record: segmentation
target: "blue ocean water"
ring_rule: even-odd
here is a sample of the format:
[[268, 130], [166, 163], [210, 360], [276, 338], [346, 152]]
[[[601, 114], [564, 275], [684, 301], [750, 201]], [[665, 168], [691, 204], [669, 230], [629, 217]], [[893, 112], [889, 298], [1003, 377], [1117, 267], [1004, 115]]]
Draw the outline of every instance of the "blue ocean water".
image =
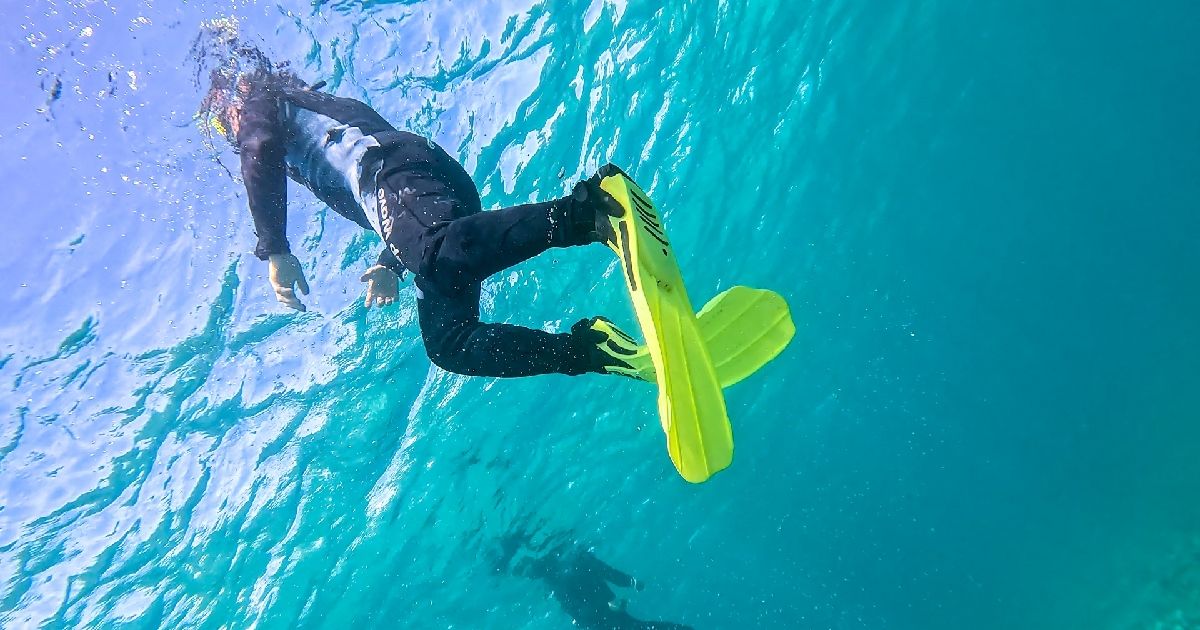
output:
[[[7, 175], [0, 246], [0, 625], [7, 627], [255, 627], [562, 628], [573, 623], [548, 584], [495, 568], [496, 547], [514, 533], [585, 549], [647, 585], [628, 597], [632, 615], [714, 628], [1200, 628], [1200, 211], [1200, 11], [1190, 3], [784, 2], [493, 1], [136, 3], [10, 2], [1, 28], [0, 171]], [[465, 162], [489, 208], [558, 196], [607, 160], [623, 165], [660, 205], [696, 303], [738, 283], [775, 289], [790, 301], [799, 333], [778, 361], [726, 393], [738, 448], [733, 466], [699, 487], [683, 483], [667, 460], [651, 387], [616, 378], [467, 379], [431, 368], [420, 344], [411, 283], [396, 306], [365, 310], [358, 276], [373, 260], [379, 243], [293, 187], [289, 236], [313, 287], [305, 315], [285, 311], [270, 295], [230, 150], [206, 146], [193, 120], [201, 94], [186, 56], [202, 20], [235, 16], [244, 35], [333, 93], [365, 100], [395, 123], [432, 137]], [[553, 252], [494, 278], [485, 285], [485, 317], [561, 331], [579, 318], [603, 313], [632, 329], [633, 316], [612, 256], [600, 247]]]

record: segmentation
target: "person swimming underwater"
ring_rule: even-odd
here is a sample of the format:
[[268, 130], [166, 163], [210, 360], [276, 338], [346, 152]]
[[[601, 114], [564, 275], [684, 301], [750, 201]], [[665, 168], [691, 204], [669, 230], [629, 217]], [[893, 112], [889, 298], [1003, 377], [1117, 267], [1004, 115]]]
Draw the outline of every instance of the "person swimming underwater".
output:
[[592, 550], [567, 541], [551, 543], [543, 553], [533, 555], [536, 549], [528, 533], [518, 532], [504, 536], [499, 542], [499, 554], [492, 559], [494, 570], [543, 582], [565, 613], [573, 619], [576, 626], [592, 630], [691, 630], [690, 626], [664, 621], [646, 621], [632, 616], [626, 609], [627, 602], [615, 594], [614, 587], [642, 591], [645, 584], [599, 559]]
[[269, 280], [280, 303], [303, 312], [306, 308], [296, 293], [307, 295], [310, 287], [287, 239], [287, 178], [304, 185], [336, 213], [381, 236], [386, 246], [360, 279], [367, 284], [366, 306], [390, 304], [397, 299], [399, 281], [406, 269], [414, 275], [419, 323], [425, 349], [432, 362], [445, 370], [471, 376], [516, 377], [542, 374], [620, 373], [630, 367], [622, 358], [636, 349], [628, 339], [610, 333], [612, 324], [599, 316], [578, 321], [567, 333], [557, 334], [531, 328], [480, 321], [480, 285], [488, 277], [554, 248], [583, 246], [602, 241], [611, 216], [621, 216], [625, 210], [600, 187], [601, 172], [576, 184], [570, 196], [484, 212], [476, 185], [458, 161], [430, 139], [394, 127], [366, 103], [317, 91], [324, 82], [310, 87], [284, 66], [272, 64], [258, 49], [228, 38], [220, 43], [227, 51], [209, 77], [210, 85], [201, 107], [203, 122], [231, 143], [237, 152], [258, 242], [254, 254], [269, 264]]

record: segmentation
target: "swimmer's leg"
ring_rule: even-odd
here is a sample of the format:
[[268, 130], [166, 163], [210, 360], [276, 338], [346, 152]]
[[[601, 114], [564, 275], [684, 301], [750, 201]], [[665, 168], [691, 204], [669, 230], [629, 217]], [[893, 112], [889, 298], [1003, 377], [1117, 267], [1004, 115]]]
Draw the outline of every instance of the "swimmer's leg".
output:
[[427, 253], [429, 264], [439, 281], [463, 285], [478, 283], [496, 273], [526, 261], [553, 247], [565, 247], [573, 244], [562, 237], [556, 227], [556, 217], [564, 214], [562, 199], [549, 202], [520, 205], [499, 210], [482, 212], [454, 220], [431, 239], [431, 246]]
[[597, 627], [611, 628], [617, 630], [693, 630], [692, 627], [671, 622], [659, 621], [646, 621], [634, 617], [623, 610], [611, 610], [600, 619]]
[[470, 376], [515, 377], [554, 373], [576, 375], [592, 372], [604, 372], [610, 356], [598, 351], [588, 329], [578, 327], [570, 333], [555, 334], [540, 330], [505, 324], [479, 322], [480, 285], [476, 283], [465, 291], [454, 293], [443, 292], [423, 278], [417, 277], [419, 321], [425, 346], [431, 361], [445, 370]]
[[385, 177], [380, 188], [380, 209], [385, 238], [390, 248], [408, 269], [442, 287], [462, 291], [494, 274], [538, 255], [550, 248], [590, 244], [600, 240], [599, 230], [608, 225], [607, 215], [624, 212], [617, 203], [592, 180], [581, 182], [572, 195], [547, 202], [520, 205], [495, 211], [481, 212], [476, 191], [456, 188], [441, 179], [397, 171]]
[[473, 282], [481, 281], [498, 272], [525, 261], [553, 247], [569, 247], [601, 242], [611, 230], [609, 216], [621, 216], [625, 211], [608, 193], [599, 187], [600, 179], [598, 175], [577, 184], [572, 194], [552, 201], [522, 205], [471, 215], [454, 221], [446, 230], [441, 255]]

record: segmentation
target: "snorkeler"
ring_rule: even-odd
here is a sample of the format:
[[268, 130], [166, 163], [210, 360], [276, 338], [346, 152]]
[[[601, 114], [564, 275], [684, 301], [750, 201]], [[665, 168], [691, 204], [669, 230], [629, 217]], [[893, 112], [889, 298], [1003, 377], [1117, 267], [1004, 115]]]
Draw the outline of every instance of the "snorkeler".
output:
[[287, 177], [307, 187], [336, 213], [381, 236], [386, 246], [360, 280], [367, 283], [366, 306], [391, 304], [398, 298], [398, 282], [406, 270], [414, 274], [419, 322], [425, 348], [432, 362], [446, 370], [466, 375], [512, 377], [552, 373], [575, 375], [630, 368], [619, 356], [633, 353], [633, 342], [612, 333], [603, 317], [580, 320], [566, 333], [556, 334], [531, 328], [480, 321], [480, 293], [482, 280], [550, 249], [599, 243], [611, 216], [621, 216], [625, 210], [599, 187], [599, 174], [576, 184], [569, 197], [484, 212], [475, 183], [457, 160], [431, 140], [393, 127], [367, 104], [318, 91], [324, 82], [309, 87], [284, 66], [273, 65], [257, 48], [228, 42], [228, 54], [210, 76], [211, 86], [201, 108], [206, 123], [227, 139], [240, 155], [241, 171], [258, 240], [255, 255], [269, 264], [269, 279], [279, 302], [302, 312], [306, 308], [295, 292], [307, 295], [310, 287], [287, 239]]
[[577, 626], [593, 630], [690, 630], [689, 626], [663, 621], [645, 621], [632, 616], [626, 609], [627, 601], [618, 597], [613, 587], [643, 591], [644, 584], [601, 560], [590, 550], [568, 543], [556, 544], [539, 556], [528, 555], [526, 550], [532, 551], [532, 544], [525, 533], [507, 535], [500, 542], [500, 554], [494, 561], [497, 570], [509, 570], [513, 575], [541, 581], [551, 590], [552, 595]]

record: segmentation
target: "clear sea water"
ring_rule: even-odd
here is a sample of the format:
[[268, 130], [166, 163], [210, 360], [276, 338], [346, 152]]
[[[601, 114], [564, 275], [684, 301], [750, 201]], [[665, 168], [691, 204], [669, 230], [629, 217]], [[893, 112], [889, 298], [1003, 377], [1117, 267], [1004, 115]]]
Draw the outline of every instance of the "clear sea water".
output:
[[[0, 170], [4, 180], [0, 242], [0, 623], [3, 627], [208, 628], [564, 628], [572, 623], [545, 584], [491, 569], [489, 554], [503, 536], [520, 531], [586, 548], [647, 584], [628, 604], [634, 615], [710, 628], [1200, 628], [1200, 12], [1194, 3], [786, 0], [653, 2], [626, 0], [104, 2], [6, 0], [0, 27]], [[780, 359], [727, 393], [738, 448], [733, 466], [702, 486], [684, 484], [667, 460], [651, 387], [616, 378], [468, 379], [432, 369], [419, 342], [411, 283], [393, 308], [364, 310], [359, 279], [379, 244], [293, 186], [290, 237], [312, 283], [308, 314], [287, 313], [270, 295], [240, 186], [223, 168], [237, 158], [205, 147], [192, 118], [201, 95], [186, 54], [202, 20], [235, 15], [244, 35], [334, 93], [366, 100], [396, 124], [431, 136], [466, 163], [490, 208], [560, 195], [606, 160], [623, 165], [662, 207], [695, 303], [737, 283], [772, 288], [790, 300], [799, 333]], [[600, 248], [553, 252], [487, 282], [485, 317], [561, 331], [579, 318], [603, 313], [632, 329], [633, 317], [611, 254]]]

